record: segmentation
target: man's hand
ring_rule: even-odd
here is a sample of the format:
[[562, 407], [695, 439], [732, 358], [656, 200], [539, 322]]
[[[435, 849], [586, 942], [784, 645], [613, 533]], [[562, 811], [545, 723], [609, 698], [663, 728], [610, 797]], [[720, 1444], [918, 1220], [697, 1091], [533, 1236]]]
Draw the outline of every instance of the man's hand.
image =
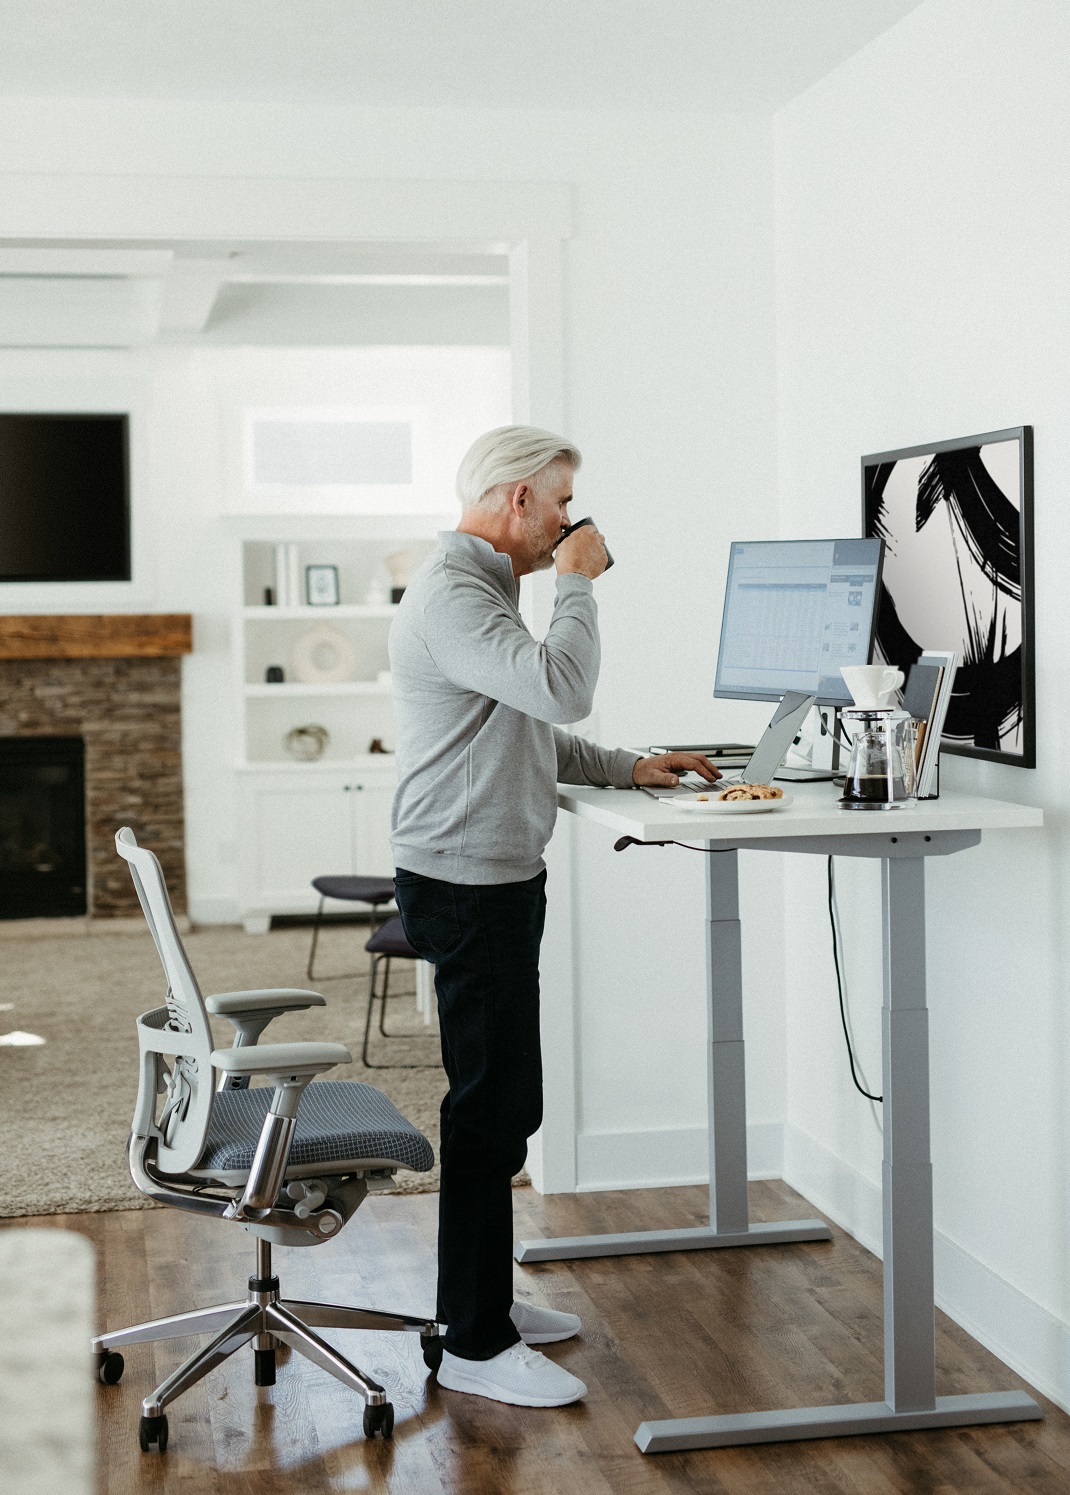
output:
[[700, 753], [672, 752], [641, 758], [634, 764], [632, 777], [634, 785], [642, 785], [672, 787], [679, 783], [679, 775], [693, 770], [712, 784], [722, 776], [705, 755]]
[[555, 563], [558, 574], [577, 573], [594, 580], [607, 568], [607, 555], [603, 536], [593, 525], [587, 524], [576, 530], [559, 544], [555, 552]]

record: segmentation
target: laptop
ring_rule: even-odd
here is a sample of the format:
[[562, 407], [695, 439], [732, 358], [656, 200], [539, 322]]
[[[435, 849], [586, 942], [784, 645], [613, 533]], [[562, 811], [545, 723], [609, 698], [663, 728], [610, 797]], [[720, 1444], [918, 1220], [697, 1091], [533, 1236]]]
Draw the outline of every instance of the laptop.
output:
[[[741, 772], [728, 774], [717, 781], [718, 785], [728, 786], [734, 783], [772, 783], [807, 714], [816, 701], [816, 695], [788, 691], [777, 707], [769, 724]], [[659, 800], [692, 799], [696, 792], [708, 792], [713, 786], [696, 775], [691, 775], [677, 787], [659, 786], [641, 786], [646, 793]]]

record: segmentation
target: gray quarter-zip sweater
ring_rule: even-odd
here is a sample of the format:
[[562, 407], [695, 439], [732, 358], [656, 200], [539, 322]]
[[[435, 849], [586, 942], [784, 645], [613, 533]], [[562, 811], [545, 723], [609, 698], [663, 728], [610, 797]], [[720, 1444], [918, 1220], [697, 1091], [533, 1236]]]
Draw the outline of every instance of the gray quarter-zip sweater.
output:
[[518, 610], [519, 589], [510, 558], [477, 536], [448, 530], [407, 588], [391, 629], [389, 642], [396, 717], [398, 786], [393, 805], [391, 838], [396, 865], [421, 875], [464, 884], [497, 884], [531, 879], [543, 868], [542, 854], [555, 826], [557, 781], [629, 788], [637, 753], [599, 748], [556, 725], [581, 720], [591, 712], [600, 659], [593, 582], [577, 573], [558, 576], [554, 613], [543, 642], [533, 639]]

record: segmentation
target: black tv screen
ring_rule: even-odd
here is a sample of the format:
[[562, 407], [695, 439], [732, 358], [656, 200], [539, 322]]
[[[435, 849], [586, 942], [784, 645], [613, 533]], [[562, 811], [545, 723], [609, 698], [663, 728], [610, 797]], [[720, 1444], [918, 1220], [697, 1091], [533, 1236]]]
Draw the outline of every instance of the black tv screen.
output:
[[125, 414], [68, 414], [0, 413], [0, 582], [127, 581], [131, 579], [129, 501], [128, 418]]

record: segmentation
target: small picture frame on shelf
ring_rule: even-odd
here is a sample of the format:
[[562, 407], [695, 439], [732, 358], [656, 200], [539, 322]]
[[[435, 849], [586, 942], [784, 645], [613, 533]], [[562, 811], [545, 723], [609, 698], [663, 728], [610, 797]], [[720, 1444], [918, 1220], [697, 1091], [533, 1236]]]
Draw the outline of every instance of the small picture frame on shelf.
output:
[[339, 604], [339, 591], [338, 568], [334, 565], [307, 565], [306, 569], [306, 598], [308, 606], [335, 606]]

